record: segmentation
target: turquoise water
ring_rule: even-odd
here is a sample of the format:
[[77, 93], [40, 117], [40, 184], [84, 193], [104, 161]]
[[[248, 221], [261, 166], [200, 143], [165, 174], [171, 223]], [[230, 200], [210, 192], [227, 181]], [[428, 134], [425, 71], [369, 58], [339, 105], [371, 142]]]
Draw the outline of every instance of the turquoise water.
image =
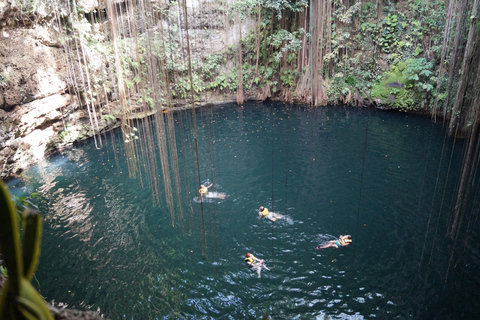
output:
[[[445, 237], [455, 198], [452, 194], [460, 173], [458, 164], [462, 159], [464, 142], [446, 138], [441, 125], [432, 124], [429, 119], [409, 115], [340, 107], [312, 108], [271, 104], [247, 103], [243, 106], [229, 105], [197, 110], [199, 169], [198, 173], [191, 111], [174, 115], [182, 196], [174, 195], [174, 227], [165, 199], [158, 149], [156, 172], [159, 181], [160, 205], [156, 205], [151, 185], [153, 170], [146, 164], [135, 179], [129, 177], [120, 131], [103, 135], [103, 148], [97, 150], [92, 140], [75, 146], [26, 171], [22, 179], [9, 182], [12, 193], [18, 196], [39, 192], [44, 201], [30, 199], [45, 216], [41, 261], [34, 283], [47, 300], [77, 308], [96, 310], [112, 319], [401, 319], [475, 319], [479, 309], [479, 223], [471, 213], [466, 214], [463, 223], [469, 241], [465, 245], [463, 234], [456, 241]], [[244, 266], [243, 257], [247, 251], [264, 260], [271, 271], [262, 271], [261, 278]], [[316, 250], [316, 246], [341, 234], [352, 234], [353, 244], [345, 248]], [[225, 199], [209, 199], [201, 204], [198, 200], [199, 176], [201, 181], [214, 183], [210, 190], [227, 194]], [[275, 222], [258, 219], [260, 205], [286, 216]], [[138, 157], [145, 158], [149, 147], [139, 143]], [[144, 125], [137, 124], [139, 140], [143, 140]]]

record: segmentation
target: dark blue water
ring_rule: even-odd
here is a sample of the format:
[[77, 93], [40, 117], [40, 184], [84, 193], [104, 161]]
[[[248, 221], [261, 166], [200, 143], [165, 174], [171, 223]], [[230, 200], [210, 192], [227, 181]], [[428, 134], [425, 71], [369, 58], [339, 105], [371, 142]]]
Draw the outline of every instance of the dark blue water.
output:
[[[148, 162], [150, 149], [144, 136], [146, 124], [138, 123], [137, 157], [141, 159], [136, 178], [130, 178], [120, 131], [103, 135], [104, 147], [97, 151], [92, 141], [76, 146], [25, 172], [22, 181], [11, 181], [10, 188], [17, 197], [37, 191], [46, 202], [30, 199], [43, 212], [45, 220], [41, 262], [36, 274], [38, 288], [48, 301], [54, 300], [69, 307], [96, 310], [112, 319], [369, 319], [475, 319], [479, 309], [479, 222], [469, 210], [464, 216], [461, 235], [453, 239], [446, 237], [455, 199], [454, 190], [458, 182], [464, 142], [446, 138], [441, 126], [416, 116], [340, 107], [315, 108], [249, 103], [243, 106], [229, 105], [197, 110], [199, 167], [197, 163], [191, 110], [174, 115], [181, 196], [173, 192], [173, 223], [166, 201], [159, 155], [157, 149], [155, 175]], [[265, 260], [271, 271], [263, 270], [261, 279], [244, 266], [243, 256], [247, 251]], [[317, 245], [341, 234], [352, 234], [354, 244], [338, 249], [314, 250]], [[211, 191], [226, 193], [227, 198], [198, 203], [199, 175], [202, 182], [212, 182]], [[257, 218], [260, 205], [287, 216], [275, 223]], [[152, 176], [157, 176], [160, 204], [156, 203]], [[170, 160], [171, 181], [178, 176]]]

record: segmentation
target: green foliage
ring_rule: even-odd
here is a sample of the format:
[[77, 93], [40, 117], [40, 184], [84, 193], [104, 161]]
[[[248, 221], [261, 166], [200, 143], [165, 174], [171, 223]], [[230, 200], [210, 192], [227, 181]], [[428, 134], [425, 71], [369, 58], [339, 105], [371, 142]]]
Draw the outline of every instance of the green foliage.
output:
[[281, 19], [283, 13], [288, 12], [298, 12], [302, 11], [304, 7], [308, 6], [308, 1], [304, 0], [258, 0], [258, 5], [259, 5], [276, 15], [277, 19]]
[[60, 142], [64, 140], [63, 139], [69, 134], [72, 133], [69, 129], [71, 128], [71, 124], [69, 123], [68, 122], [65, 126], [65, 127], [60, 133], [58, 137], [58, 141]]
[[222, 66], [226, 61], [225, 56], [219, 53], [214, 53], [209, 55], [208, 55], [203, 59], [203, 63], [200, 64], [200, 68], [201, 74], [205, 80], [209, 80], [213, 78], [218, 72]]
[[396, 42], [397, 28], [397, 15], [389, 15], [384, 18], [382, 23], [383, 29], [381, 36], [378, 40], [378, 44], [379, 44], [382, 51], [386, 53], [389, 53], [391, 49], [390, 47]]
[[236, 71], [237, 70], [233, 69], [228, 73], [227, 74], [223, 73], [217, 76], [213, 82], [209, 83], [205, 88], [209, 90], [232, 91], [236, 90], [237, 86], [236, 79]]
[[339, 2], [335, 5], [338, 9], [334, 12], [333, 11], [333, 16], [337, 17], [339, 21], [343, 23], [343, 24], [347, 24], [351, 23], [353, 15], [362, 9], [362, 5], [360, 0], [347, 9], [343, 4], [343, 3]]
[[370, 2], [366, 2], [361, 5], [360, 18], [362, 22], [363, 22], [376, 19], [378, 15], [377, 14], [376, 2], [368, 1]]
[[374, 33], [378, 33], [379, 29], [379, 27], [376, 23], [370, 22], [365, 22], [360, 25], [361, 32], [365, 35]]
[[8, 277], [0, 297], [0, 319], [53, 319], [43, 298], [35, 289], [30, 282], [32, 278], [39, 261], [41, 238], [41, 217], [38, 212], [26, 208], [23, 214], [23, 247], [20, 242], [20, 232], [18, 224], [18, 215], [17, 210], [11, 199], [7, 188], [4, 183], [0, 181], [0, 220], [2, 227], [2, 231], [0, 234], [0, 248], [4, 258], [6, 267], [8, 271]]
[[15, 202], [18, 211], [21, 211], [28, 207], [32, 207], [36, 209], [38, 209], [38, 208], [32, 201], [32, 199], [35, 199], [45, 203], [46, 201], [36, 192], [35, 192], [25, 196], [20, 197], [14, 196], [16, 203]]
[[407, 78], [407, 88], [413, 88], [418, 91], [431, 92], [434, 88], [432, 83], [435, 83], [436, 78], [432, 77], [433, 71], [434, 66], [432, 62], [427, 62], [425, 58], [420, 58], [416, 59], [410, 59], [406, 61], [406, 69], [404, 73]]
[[442, 33], [438, 31], [443, 31], [445, 20], [445, 1], [425, 1], [413, 0], [409, 2], [409, 8], [414, 20], [411, 24], [412, 26], [412, 35], [416, 36], [420, 39], [426, 36], [434, 36], [433, 38], [434, 42], [441, 41]]
[[172, 89], [172, 93], [174, 97], [187, 98], [190, 94], [192, 88], [194, 93], [198, 95], [200, 93], [204, 90], [203, 82], [197, 73], [192, 75], [193, 81], [192, 85], [188, 76], [180, 77], [177, 78], [175, 83]]
[[4, 266], [0, 266], [0, 271], [3, 275], [4, 277], [8, 277], [8, 273], [6, 268]]
[[298, 75], [296, 70], [291, 70], [283, 69], [280, 76], [280, 80], [282, 81], [283, 86], [291, 88], [293, 88], [295, 87]]
[[404, 87], [406, 83], [406, 79], [403, 73], [406, 67], [406, 63], [402, 62], [397, 65], [392, 67], [390, 71], [385, 73], [382, 78], [381, 82], [372, 87], [372, 98], [379, 98], [385, 100], [389, 94], [395, 93], [395, 89], [394, 84], [398, 87]]
[[402, 110], [418, 110], [419, 106], [414, 102], [423, 100], [426, 96], [431, 95], [434, 89], [436, 79], [433, 75], [433, 62], [428, 62], [423, 58], [417, 59], [409, 59], [392, 67], [390, 71], [384, 74], [382, 81], [374, 86], [372, 90], [372, 97], [386, 100], [389, 95], [395, 96], [395, 102], [393, 102], [393, 107]]
[[281, 29], [276, 32], [270, 37], [267, 38], [267, 40], [274, 48], [278, 50], [274, 55], [275, 61], [279, 62], [285, 52], [298, 52], [302, 47], [302, 43], [301, 39], [305, 34], [305, 29], [301, 28], [294, 32], [290, 32], [286, 30]]
[[342, 96], [345, 97], [349, 92], [358, 94], [359, 97], [367, 98], [372, 87], [378, 76], [375, 73], [370, 67], [371, 62], [368, 57], [364, 57], [359, 53], [354, 57], [344, 56], [341, 60], [337, 62], [337, 72], [331, 77], [329, 82], [327, 82], [327, 95], [329, 98], [329, 103], [333, 104], [338, 102], [338, 98]]
[[112, 114], [106, 114], [108, 115], [104, 115], [103, 118], [108, 121], [112, 121], [116, 119], [116, 117]]
[[416, 106], [417, 104], [415, 100], [415, 94], [413, 91], [409, 90], [403, 90], [393, 89], [392, 91], [396, 98], [394, 103], [393, 104], [394, 108], [404, 111], [407, 110], [417, 109]]

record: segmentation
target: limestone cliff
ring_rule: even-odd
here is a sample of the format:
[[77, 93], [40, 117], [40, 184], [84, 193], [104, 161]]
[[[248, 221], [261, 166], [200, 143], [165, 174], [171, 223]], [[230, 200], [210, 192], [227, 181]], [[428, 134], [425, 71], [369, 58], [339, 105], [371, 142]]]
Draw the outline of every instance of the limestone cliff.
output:
[[[7, 179], [20, 174], [26, 166], [34, 164], [52, 152], [93, 136], [93, 130], [102, 132], [120, 126], [119, 93], [111, 51], [106, 52], [112, 45], [109, 36], [109, 21], [94, 20], [98, 12], [105, 12], [105, 1], [91, 0], [77, 0], [77, 5], [81, 10], [76, 28], [89, 33], [83, 36], [85, 43], [102, 44], [102, 49], [94, 45], [80, 46], [75, 34], [67, 28], [62, 30], [60, 23], [66, 24], [70, 13], [62, 2], [54, 1], [38, 2], [38, 6], [30, 10], [18, 1], [0, 0], [0, 179]], [[195, 31], [195, 40], [199, 44], [192, 48], [192, 55], [197, 57], [206, 52], [221, 51], [239, 40], [235, 29], [231, 26], [224, 26], [221, 19], [215, 18], [218, 8], [209, 6], [190, 16], [191, 29]], [[129, 18], [124, 1], [113, 1], [119, 11], [124, 10], [118, 23], [123, 25]], [[208, 103], [219, 101], [235, 101], [231, 93], [217, 98], [208, 97]], [[135, 105], [139, 99], [134, 93], [128, 103], [133, 113], [142, 109]], [[128, 30], [118, 28], [122, 38], [129, 40]], [[152, 6], [161, 8], [167, 5], [161, 1], [151, 1]], [[205, 98], [196, 97], [196, 105], [207, 104]], [[174, 105], [181, 106], [186, 102], [178, 96]], [[243, 33], [248, 31], [249, 22], [244, 22]], [[85, 70], [95, 79], [85, 79]], [[200, 2], [193, 1], [190, 6], [199, 6]], [[125, 53], [134, 57], [136, 53], [132, 51]], [[144, 116], [140, 112], [132, 117]], [[223, 68], [233, 68], [230, 63]]]

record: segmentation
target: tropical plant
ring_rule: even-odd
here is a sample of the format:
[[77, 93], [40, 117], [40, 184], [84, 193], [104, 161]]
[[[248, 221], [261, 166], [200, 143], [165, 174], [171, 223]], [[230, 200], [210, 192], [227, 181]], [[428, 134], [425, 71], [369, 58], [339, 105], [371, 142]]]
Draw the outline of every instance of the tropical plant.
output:
[[0, 225], [2, 225], [2, 231], [0, 234], [0, 247], [8, 273], [8, 277], [0, 296], [0, 319], [53, 319], [44, 299], [36, 290], [30, 282], [33, 276], [39, 261], [42, 227], [41, 225], [42, 221], [39, 212], [27, 208], [24, 210], [22, 218], [23, 224], [23, 247], [20, 241], [20, 231], [18, 225], [18, 217], [17, 210], [14, 203], [11, 199], [8, 189], [4, 183], [0, 180]]

